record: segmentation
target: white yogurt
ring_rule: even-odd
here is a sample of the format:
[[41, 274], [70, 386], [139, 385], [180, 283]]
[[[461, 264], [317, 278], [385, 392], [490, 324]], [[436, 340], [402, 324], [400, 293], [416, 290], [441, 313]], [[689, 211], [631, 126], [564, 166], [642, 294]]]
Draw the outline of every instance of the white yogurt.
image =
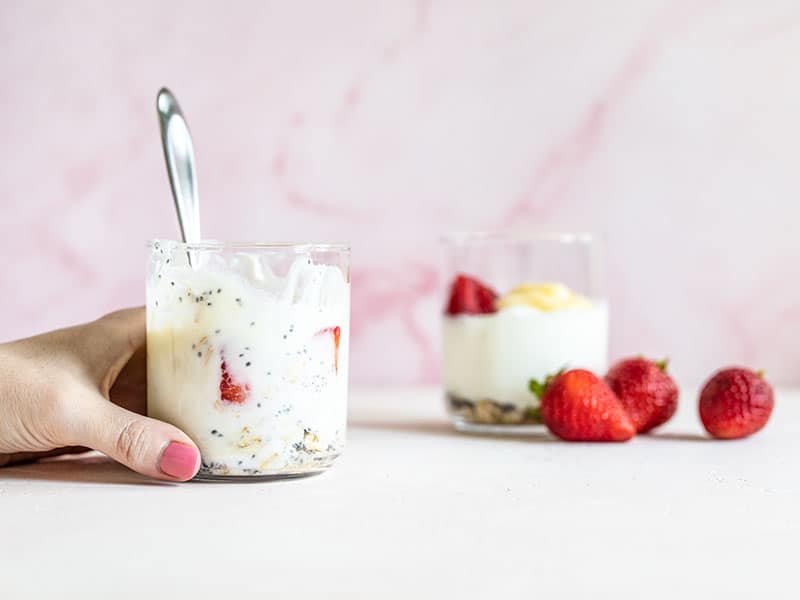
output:
[[[195, 270], [178, 260], [151, 265], [147, 295], [148, 415], [181, 427], [199, 446], [202, 458], [201, 475], [270, 475], [300, 473], [325, 469], [342, 450], [345, 440], [349, 333], [349, 284], [339, 267], [314, 264], [306, 257], [295, 259], [285, 277], [277, 277], [253, 258], [244, 253], [223, 264], [221, 259], [210, 259]], [[223, 363], [230, 383], [222, 394]]]
[[543, 311], [530, 306], [512, 306], [491, 314], [443, 316], [443, 379], [446, 392], [456, 398], [472, 401], [489, 400], [503, 404], [512, 404], [522, 409], [539, 403], [527, 388], [530, 378], [541, 380], [563, 368], [584, 368], [603, 374], [607, 368], [608, 352], [608, 310], [606, 302], [594, 301], [591, 306], [548, 311]]

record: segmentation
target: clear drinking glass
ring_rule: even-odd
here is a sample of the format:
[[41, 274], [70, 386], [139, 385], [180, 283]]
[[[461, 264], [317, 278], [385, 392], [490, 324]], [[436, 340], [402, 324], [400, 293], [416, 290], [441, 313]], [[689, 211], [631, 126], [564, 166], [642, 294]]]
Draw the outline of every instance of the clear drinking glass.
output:
[[608, 366], [608, 306], [603, 287], [601, 243], [591, 234], [564, 234], [521, 236], [486, 234], [457, 234], [444, 238], [446, 271], [452, 282], [443, 317], [443, 383], [448, 411], [456, 429], [464, 431], [517, 433], [538, 430], [538, 397], [528, 389], [531, 378], [540, 381], [564, 368], [583, 367], [602, 375]]
[[161, 240], [149, 243], [147, 299], [148, 415], [172, 423], [186, 432], [200, 447], [202, 463], [198, 479], [281, 478], [319, 472], [329, 467], [344, 448], [346, 430], [350, 295], [348, 246], [338, 245], [304, 244], [242, 244], [211, 242], [192, 244]]

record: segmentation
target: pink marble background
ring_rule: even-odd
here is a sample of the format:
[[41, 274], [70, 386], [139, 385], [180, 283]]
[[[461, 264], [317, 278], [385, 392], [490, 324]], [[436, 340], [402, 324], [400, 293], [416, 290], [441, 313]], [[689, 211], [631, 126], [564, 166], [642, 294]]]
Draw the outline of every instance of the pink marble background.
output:
[[438, 316], [443, 285], [435, 236], [445, 231], [470, 229], [593, 230], [607, 234], [614, 352], [670, 355], [679, 378], [696, 381], [721, 364], [740, 362], [767, 369], [776, 382], [800, 384], [800, 5], [794, 0], [636, 0], [249, 2], [29, 2], [6, 0], [0, 4], [0, 286], [0, 339], [9, 339], [89, 318], [116, 307], [143, 302], [144, 240], [178, 235], [153, 114], [155, 92], [167, 83], [179, 96], [195, 136], [206, 234], [221, 239], [352, 241], [353, 316], [352, 373], [353, 382], [433, 382], [438, 376]]

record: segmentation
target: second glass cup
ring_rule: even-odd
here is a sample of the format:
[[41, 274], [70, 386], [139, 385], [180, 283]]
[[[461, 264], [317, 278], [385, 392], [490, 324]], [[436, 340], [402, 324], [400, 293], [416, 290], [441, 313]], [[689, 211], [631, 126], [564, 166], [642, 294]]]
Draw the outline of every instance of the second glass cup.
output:
[[443, 320], [443, 381], [448, 411], [456, 428], [466, 431], [511, 433], [532, 430], [538, 422], [538, 399], [528, 387], [532, 378], [542, 383], [547, 376], [566, 368], [583, 367], [600, 374], [606, 371], [608, 356], [608, 305], [602, 286], [602, 260], [600, 242], [590, 234], [566, 234], [527, 236], [483, 234], [464, 234], [445, 237], [446, 269], [452, 282]]
[[319, 472], [329, 467], [343, 449], [346, 431], [350, 293], [349, 272], [349, 250], [348, 246], [307, 244], [292, 245], [203, 243], [189, 245], [173, 241], [150, 242], [147, 284], [148, 415], [172, 423], [186, 432], [200, 447], [202, 463], [198, 479], [280, 478]]

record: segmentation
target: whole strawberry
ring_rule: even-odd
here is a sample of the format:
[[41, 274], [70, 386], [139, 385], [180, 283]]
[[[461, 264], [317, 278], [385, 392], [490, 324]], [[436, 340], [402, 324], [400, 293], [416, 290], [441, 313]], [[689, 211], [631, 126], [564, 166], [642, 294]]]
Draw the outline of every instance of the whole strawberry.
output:
[[703, 425], [712, 436], [723, 439], [733, 439], [745, 437], [759, 431], [767, 423], [774, 406], [773, 389], [761, 374], [745, 368], [734, 367], [719, 371], [705, 384], [701, 392], [699, 402], [699, 412]]
[[668, 421], [674, 414], [677, 408], [678, 396], [678, 388], [674, 381], [666, 372], [667, 360], [658, 362], [639, 357], [626, 359], [619, 362], [610, 369], [605, 379], [608, 385], [617, 396], [633, 422], [638, 433], [644, 433]]
[[535, 381], [531, 381], [530, 388], [535, 393], [541, 392], [540, 414], [543, 421], [553, 434], [567, 441], [626, 441], [632, 438], [636, 432], [635, 426], [619, 401], [603, 380], [589, 371], [581, 369], [574, 369], [559, 374], [549, 379], [544, 386]]

